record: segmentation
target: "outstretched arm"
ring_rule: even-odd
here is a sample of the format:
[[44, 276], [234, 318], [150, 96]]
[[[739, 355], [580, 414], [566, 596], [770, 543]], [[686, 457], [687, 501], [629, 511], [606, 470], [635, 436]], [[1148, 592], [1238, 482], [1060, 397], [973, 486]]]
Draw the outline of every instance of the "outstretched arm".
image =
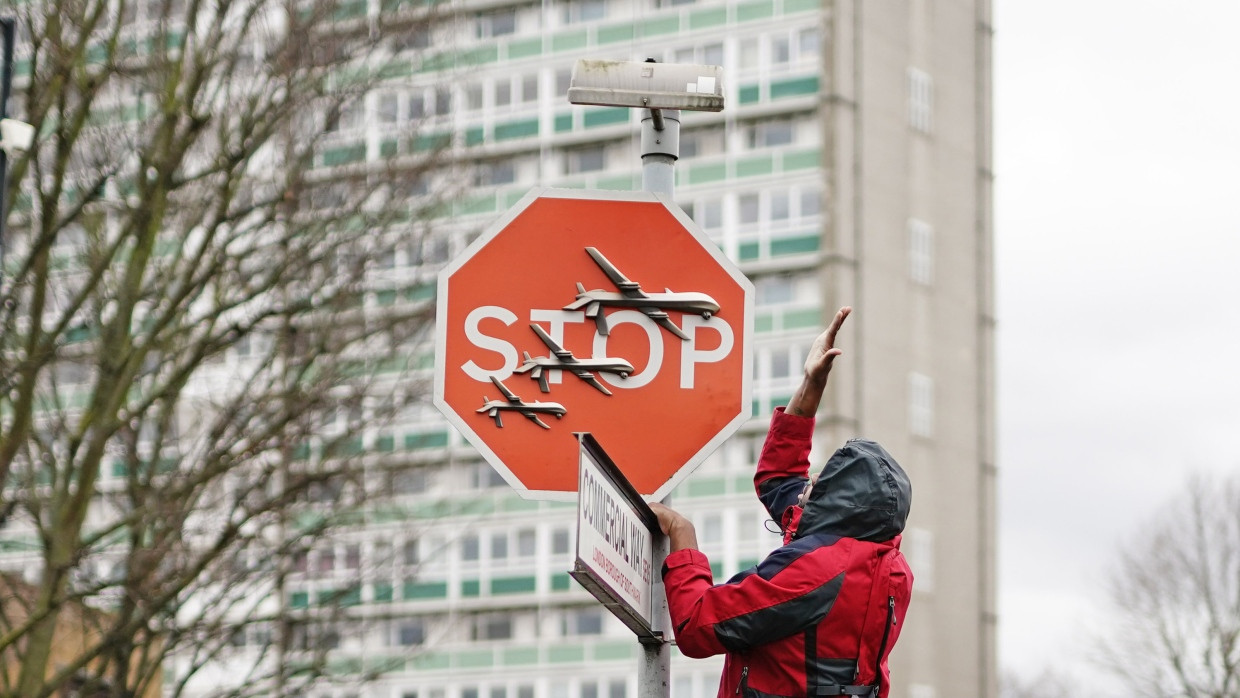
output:
[[802, 382], [790, 400], [786, 408], [788, 414], [800, 416], [812, 416], [817, 412], [834, 359], [844, 352], [834, 346], [837, 334], [852, 309], [846, 306], [838, 311], [827, 329], [817, 337], [806, 359]]

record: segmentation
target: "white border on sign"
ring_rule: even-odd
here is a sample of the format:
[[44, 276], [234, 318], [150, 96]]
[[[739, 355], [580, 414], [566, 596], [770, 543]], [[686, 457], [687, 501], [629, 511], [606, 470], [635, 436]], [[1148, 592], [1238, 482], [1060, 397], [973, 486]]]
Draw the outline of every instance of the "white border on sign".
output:
[[645, 191], [588, 190], [533, 188], [441, 270], [437, 281], [434, 391], [433, 403], [440, 412], [481, 454], [523, 499], [572, 502], [577, 499], [577, 493], [543, 490], [531, 490], [525, 487], [472, 427], [446, 403], [444, 397], [446, 373], [445, 359], [447, 338], [446, 327], [439, 321], [447, 315], [449, 277], [479, 250], [493, 239], [538, 198], [550, 198], [648, 202], [660, 202], [743, 290], [745, 300], [743, 334], [741, 399], [739, 412], [696, 452], [692, 455], [680, 469], [649, 497], [657, 502], [663, 500], [751, 417], [749, 410], [752, 400], [752, 376], [753, 328], [755, 296], [753, 284], [690, 217], [668, 196]]

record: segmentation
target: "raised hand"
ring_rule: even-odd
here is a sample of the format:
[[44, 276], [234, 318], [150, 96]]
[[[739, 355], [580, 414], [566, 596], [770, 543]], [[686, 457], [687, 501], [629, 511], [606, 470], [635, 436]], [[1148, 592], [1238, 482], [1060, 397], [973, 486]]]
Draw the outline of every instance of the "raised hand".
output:
[[816, 413], [834, 360], [844, 352], [835, 346], [838, 333], [846, 319], [852, 311], [852, 307], [844, 306], [838, 311], [827, 329], [816, 338], [807, 356], [804, 369], [804, 378], [786, 408], [788, 414], [803, 416], [811, 416]]

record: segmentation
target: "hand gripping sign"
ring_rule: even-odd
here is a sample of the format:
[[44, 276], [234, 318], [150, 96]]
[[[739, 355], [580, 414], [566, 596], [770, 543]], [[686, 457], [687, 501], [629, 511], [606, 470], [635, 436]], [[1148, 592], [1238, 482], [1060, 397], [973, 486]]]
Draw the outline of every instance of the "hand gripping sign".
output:
[[753, 286], [683, 212], [663, 196], [645, 192], [586, 192], [543, 189], [531, 192], [445, 269], [439, 276], [435, 401], [445, 416], [524, 497], [572, 500], [577, 489], [578, 431], [592, 434], [643, 496], [662, 498], [750, 415], [750, 367]]

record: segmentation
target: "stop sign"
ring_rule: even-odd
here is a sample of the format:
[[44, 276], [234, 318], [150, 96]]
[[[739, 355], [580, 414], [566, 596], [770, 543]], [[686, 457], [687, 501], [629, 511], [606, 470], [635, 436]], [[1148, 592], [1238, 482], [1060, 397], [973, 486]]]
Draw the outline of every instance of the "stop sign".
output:
[[662, 499], [750, 415], [750, 368], [753, 286], [683, 212], [663, 196], [645, 192], [592, 192], [541, 189], [530, 193], [439, 274], [435, 404], [522, 496], [534, 499], [574, 499], [577, 486], [578, 432], [590, 432], [641, 494]]

